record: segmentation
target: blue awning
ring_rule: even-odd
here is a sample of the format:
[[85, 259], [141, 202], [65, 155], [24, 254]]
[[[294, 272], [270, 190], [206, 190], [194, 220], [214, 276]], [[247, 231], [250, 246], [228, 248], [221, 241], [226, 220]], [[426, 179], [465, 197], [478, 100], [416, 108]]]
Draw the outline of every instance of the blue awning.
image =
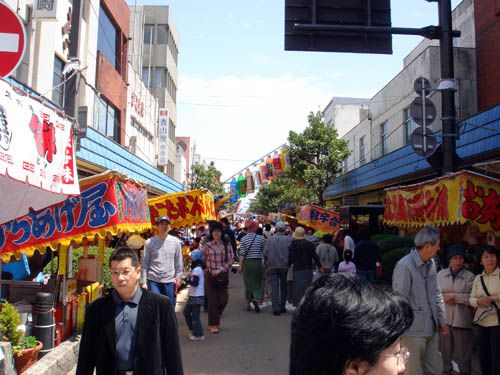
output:
[[166, 193], [170, 193], [179, 192], [185, 190], [184, 186], [175, 180], [167, 176], [156, 168], [114, 142], [92, 128], [87, 128], [86, 138], [82, 138], [80, 150], [76, 152], [77, 158], [101, 167], [107, 170], [114, 170], [125, 174], [129, 177], [147, 184], [154, 188]]
[[[432, 169], [425, 157], [418, 156], [409, 145], [399, 149], [338, 177], [333, 184], [328, 187], [324, 193], [326, 199], [336, 197], [343, 194], [386, 184], [399, 179], [409, 178], [416, 174], [423, 175], [427, 172], [432, 174]], [[469, 118], [459, 124], [459, 132], [460, 136], [457, 142], [457, 153], [461, 159], [468, 159], [478, 157], [500, 151], [500, 104], [490, 109]], [[440, 138], [441, 133], [436, 134]]]

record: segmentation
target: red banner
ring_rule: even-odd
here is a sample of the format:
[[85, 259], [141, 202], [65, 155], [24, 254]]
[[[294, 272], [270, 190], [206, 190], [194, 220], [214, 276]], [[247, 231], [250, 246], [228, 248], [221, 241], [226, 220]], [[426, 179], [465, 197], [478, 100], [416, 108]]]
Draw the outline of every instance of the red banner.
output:
[[119, 232], [126, 231], [144, 231], [151, 228], [146, 188], [112, 173], [102, 175], [81, 181], [81, 196], [71, 197], [59, 204], [37, 211], [31, 210], [28, 215], [0, 225], [0, 255], [5, 262], [13, 255], [19, 257], [22, 252], [32, 255], [33, 251], [38, 249], [43, 253], [47, 246], [56, 249], [59, 244], [67, 246], [73, 241], [78, 243], [85, 237], [92, 237], [96, 235], [104, 237], [108, 231], [115, 235]]

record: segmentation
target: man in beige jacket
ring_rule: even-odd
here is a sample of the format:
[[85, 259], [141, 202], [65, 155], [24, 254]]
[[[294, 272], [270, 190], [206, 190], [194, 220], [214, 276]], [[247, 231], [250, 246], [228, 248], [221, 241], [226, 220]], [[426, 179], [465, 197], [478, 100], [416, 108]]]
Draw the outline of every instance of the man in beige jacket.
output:
[[443, 363], [443, 374], [452, 374], [452, 357], [454, 357], [459, 367], [460, 374], [471, 374], [472, 330], [473, 311], [469, 304], [469, 297], [472, 289], [474, 278], [474, 274], [464, 268], [465, 256], [465, 248], [459, 244], [454, 244], [449, 247], [447, 251], [447, 258], [449, 262], [449, 268], [441, 270], [438, 274], [438, 283], [441, 290], [442, 290], [445, 307], [446, 318], [450, 333], [447, 335], [441, 335], [440, 347]]

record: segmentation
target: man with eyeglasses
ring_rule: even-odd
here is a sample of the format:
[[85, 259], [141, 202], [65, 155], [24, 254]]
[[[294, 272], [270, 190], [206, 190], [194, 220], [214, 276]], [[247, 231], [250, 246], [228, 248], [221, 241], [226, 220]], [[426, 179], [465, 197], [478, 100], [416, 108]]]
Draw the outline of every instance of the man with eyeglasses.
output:
[[443, 370], [441, 358], [439, 352], [439, 334], [445, 335], [449, 333], [446, 317], [442, 292], [438, 284], [436, 268], [433, 260], [440, 248], [440, 233], [434, 226], [424, 226], [416, 235], [414, 240], [415, 248], [398, 262], [394, 270], [392, 286], [395, 291], [408, 298], [413, 312], [414, 318], [413, 324], [403, 338], [403, 345], [407, 347], [412, 354], [406, 367], [406, 374], [413, 375], [428, 375], [441, 374]]
[[141, 289], [139, 283], [141, 271], [137, 254], [131, 249], [125, 247], [115, 250], [111, 255], [109, 261], [111, 277], [114, 288], [110, 294], [92, 303], [87, 309], [81, 338], [76, 375], [92, 375], [95, 369], [97, 375], [102, 374], [129, 375], [137, 374], [160, 375], [183, 375], [183, 368], [175, 314], [172, 302], [164, 296]]

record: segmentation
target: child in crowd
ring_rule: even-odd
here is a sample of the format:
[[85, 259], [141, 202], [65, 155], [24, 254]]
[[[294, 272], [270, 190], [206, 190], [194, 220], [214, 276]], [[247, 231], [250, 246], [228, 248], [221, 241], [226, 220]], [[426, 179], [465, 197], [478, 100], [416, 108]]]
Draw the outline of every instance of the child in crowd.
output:
[[343, 256], [344, 260], [340, 263], [338, 269], [338, 273], [351, 274], [356, 275], [356, 267], [354, 263], [352, 261], [353, 256], [353, 252], [350, 250], [345, 250], [343, 254]]
[[204, 340], [204, 332], [200, 317], [200, 311], [204, 301], [204, 275], [203, 270], [204, 266], [203, 259], [203, 252], [200, 250], [193, 250], [190, 255], [192, 262], [190, 266], [191, 267], [191, 271], [185, 281], [189, 284], [188, 296], [188, 300], [184, 309], [183, 314], [190, 331], [191, 332], [189, 338], [192, 341], [199, 341]]

